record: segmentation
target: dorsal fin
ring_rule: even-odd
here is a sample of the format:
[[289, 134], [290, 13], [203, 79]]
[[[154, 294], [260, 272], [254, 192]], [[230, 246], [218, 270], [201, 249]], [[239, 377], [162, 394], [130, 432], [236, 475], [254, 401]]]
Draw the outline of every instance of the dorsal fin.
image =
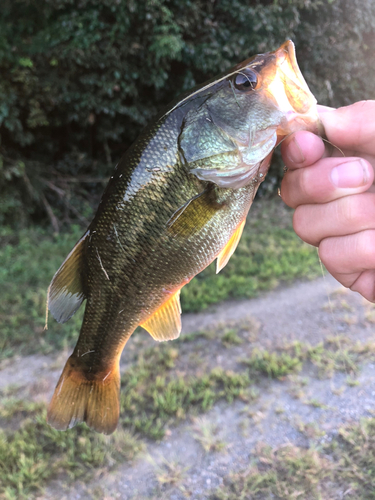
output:
[[67, 257], [54, 276], [48, 290], [47, 305], [53, 316], [58, 322], [63, 323], [70, 319], [81, 305], [82, 301], [86, 298], [84, 290], [85, 245], [85, 241], [89, 234], [88, 230], [85, 235], [79, 240]]
[[179, 290], [173, 294], [168, 301], [163, 304], [150, 318], [141, 325], [144, 329], [146, 329], [155, 340], [160, 341], [172, 340], [179, 337], [181, 330], [181, 317], [180, 294], [180, 290]]
[[241, 238], [245, 223], [246, 223], [246, 219], [238, 225], [235, 231], [226, 245], [223, 249], [219, 254], [217, 258], [216, 269], [216, 273], [219, 273], [226, 265], [233, 254]]

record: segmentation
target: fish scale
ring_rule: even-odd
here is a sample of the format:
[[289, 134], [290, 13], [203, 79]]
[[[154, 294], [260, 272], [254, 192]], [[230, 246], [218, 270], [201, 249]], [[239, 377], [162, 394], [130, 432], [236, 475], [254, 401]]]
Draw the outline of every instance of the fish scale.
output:
[[[179, 293], [182, 287], [217, 258], [217, 271], [225, 266], [238, 244], [247, 214], [259, 185], [266, 175], [276, 135], [280, 138], [293, 130], [304, 129], [318, 131], [318, 120], [315, 101], [298, 69], [292, 42], [287, 42], [276, 51], [253, 57], [173, 102], [140, 136], [124, 155], [109, 182], [92, 223], [55, 275], [49, 288], [48, 305], [54, 317], [61, 322], [68, 320], [86, 298], [85, 312], [78, 341], [62, 372], [48, 410], [48, 422], [57, 429], [65, 429], [83, 421], [98, 432], [111, 433], [116, 427], [119, 416], [119, 359], [125, 344], [137, 326], [142, 325], [158, 342], [177, 338], [181, 329]], [[283, 87], [285, 79], [280, 72], [295, 80], [287, 89]], [[291, 109], [281, 109], [288, 101]]]

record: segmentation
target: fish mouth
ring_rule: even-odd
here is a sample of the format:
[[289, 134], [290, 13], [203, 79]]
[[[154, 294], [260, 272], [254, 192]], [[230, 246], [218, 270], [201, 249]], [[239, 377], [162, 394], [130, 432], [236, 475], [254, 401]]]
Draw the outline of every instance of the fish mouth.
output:
[[276, 69], [273, 78], [267, 86], [267, 92], [274, 100], [278, 108], [283, 113], [283, 118], [277, 130], [277, 135], [281, 137], [300, 130], [307, 130], [321, 136], [324, 136], [324, 128], [317, 111], [317, 102], [310, 90], [299, 68], [296, 57], [295, 47], [292, 41], [288, 40], [278, 49], [274, 52]]

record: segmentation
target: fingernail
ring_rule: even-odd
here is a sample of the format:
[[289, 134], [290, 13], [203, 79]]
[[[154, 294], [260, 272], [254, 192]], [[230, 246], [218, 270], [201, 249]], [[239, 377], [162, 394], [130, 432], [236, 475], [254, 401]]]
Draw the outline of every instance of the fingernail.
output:
[[298, 142], [295, 137], [293, 137], [288, 146], [288, 151], [287, 155], [292, 162], [297, 164], [302, 163], [306, 160], [303, 154], [300, 146]]
[[343, 188], [352, 188], [359, 187], [366, 184], [368, 179], [367, 170], [367, 164], [362, 160], [354, 160], [356, 161], [351, 161], [341, 164], [331, 170], [331, 179], [333, 183], [336, 187]]

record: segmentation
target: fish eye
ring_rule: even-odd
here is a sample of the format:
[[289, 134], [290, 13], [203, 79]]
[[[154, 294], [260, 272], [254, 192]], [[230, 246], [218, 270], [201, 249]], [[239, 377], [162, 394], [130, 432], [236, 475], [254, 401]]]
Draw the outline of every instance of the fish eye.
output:
[[258, 80], [257, 75], [254, 71], [248, 68], [246, 68], [235, 75], [234, 81], [234, 85], [238, 90], [242, 91], [246, 91], [253, 90], [256, 88]]

